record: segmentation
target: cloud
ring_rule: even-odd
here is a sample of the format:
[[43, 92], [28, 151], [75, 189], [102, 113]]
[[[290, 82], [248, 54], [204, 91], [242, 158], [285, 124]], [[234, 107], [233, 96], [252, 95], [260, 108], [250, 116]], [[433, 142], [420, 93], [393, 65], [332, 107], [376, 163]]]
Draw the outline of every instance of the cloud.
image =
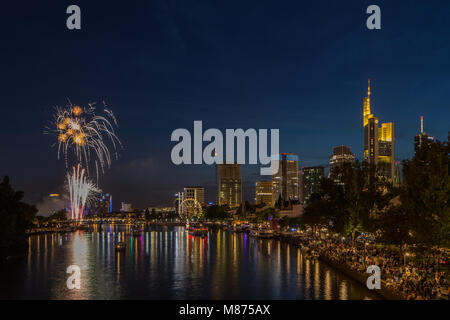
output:
[[48, 216], [52, 214], [53, 213], [65, 208], [66, 197], [62, 196], [57, 198], [49, 197], [51, 196], [46, 196], [40, 200], [36, 206], [38, 210], [38, 215], [44, 216]]

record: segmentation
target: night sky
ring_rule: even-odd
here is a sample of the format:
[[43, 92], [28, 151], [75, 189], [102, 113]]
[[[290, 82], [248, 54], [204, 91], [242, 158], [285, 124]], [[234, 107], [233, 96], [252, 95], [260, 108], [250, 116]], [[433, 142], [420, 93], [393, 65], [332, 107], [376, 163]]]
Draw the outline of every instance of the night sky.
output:
[[[193, 120], [203, 120], [204, 131], [208, 128], [280, 128], [280, 151], [298, 153], [301, 166], [327, 164], [334, 145], [346, 144], [360, 158], [363, 149], [362, 103], [367, 91], [367, 78], [372, 82], [372, 112], [383, 122], [396, 122], [396, 160], [411, 158], [413, 154], [413, 137], [419, 130], [419, 116], [425, 116], [425, 131], [441, 140], [446, 139], [449, 127], [450, 69], [450, 1], [324, 1], [240, 1], [186, 0], [114, 1], [77, 1], [14, 1], [2, 6], [1, 29], [1, 56], [0, 176], [9, 175], [14, 187], [25, 191], [26, 201], [37, 203], [49, 192], [63, 192], [65, 164], [57, 159], [57, 150], [51, 146], [55, 138], [42, 133], [49, 122], [55, 105], [64, 105], [68, 98], [78, 105], [105, 100], [117, 116], [119, 123], [118, 133], [125, 147], [120, 156], [99, 180], [100, 188], [113, 194], [114, 208], [118, 209], [121, 201], [131, 202], [135, 207], [170, 204], [174, 193], [186, 185], [204, 185], [208, 201], [214, 200], [214, 166], [175, 166], [170, 161], [171, 133], [175, 128], [186, 128], [193, 133]], [[259, 166], [245, 166], [243, 176], [244, 198], [250, 200], [254, 195], [254, 182], [259, 179]], [[80, 5], [82, 15], [82, 30], [72, 32], [66, 28], [66, 7], [72, 4]], [[366, 27], [366, 9], [371, 3], [381, 6], [382, 30], [369, 31]]]

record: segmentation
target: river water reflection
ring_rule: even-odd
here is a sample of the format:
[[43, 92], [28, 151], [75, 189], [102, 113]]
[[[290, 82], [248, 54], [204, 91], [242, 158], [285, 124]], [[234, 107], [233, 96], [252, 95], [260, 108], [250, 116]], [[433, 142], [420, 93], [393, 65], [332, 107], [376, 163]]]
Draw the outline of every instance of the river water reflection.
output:
[[[237, 234], [219, 230], [210, 232], [205, 239], [189, 236], [183, 227], [150, 226], [146, 228], [140, 237], [134, 237], [129, 234], [129, 225], [104, 225], [93, 232], [79, 231], [73, 233], [38, 235], [29, 237], [29, 251], [26, 258], [9, 262], [0, 268], [0, 298], [7, 299], [309, 299], [377, 299], [378, 297], [364, 287], [321, 262], [305, 259], [298, 248], [278, 240], [253, 238], [243, 233]], [[65, 272], [69, 265], [78, 265], [81, 269], [81, 289], [69, 290], [65, 284], [70, 275]], [[118, 239], [127, 243], [126, 251], [116, 253], [114, 245]]]

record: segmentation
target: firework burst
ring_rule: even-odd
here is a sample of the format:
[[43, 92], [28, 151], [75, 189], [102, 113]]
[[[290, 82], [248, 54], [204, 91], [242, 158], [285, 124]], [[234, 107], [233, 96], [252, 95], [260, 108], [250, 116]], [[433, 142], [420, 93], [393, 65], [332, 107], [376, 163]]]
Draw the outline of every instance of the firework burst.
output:
[[78, 164], [77, 167], [73, 167], [72, 173], [67, 173], [67, 180], [68, 188], [70, 199], [71, 215], [71, 219], [78, 220], [83, 217], [85, 205], [92, 199], [93, 199], [95, 194], [100, 192], [93, 183], [89, 181], [85, 173], [85, 169], [81, 168], [81, 164]]
[[104, 172], [105, 168], [110, 168], [112, 158], [110, 148], [112, 149], [116, 159], [118, 158], [117, 149], [123, 147], [114, 130], [117, 126], [117, 122], [111, 110], [109, 110], [103, 102], [103, 115], [96, 114], [96, 110], [95, 103], [91, 103], [86, 107], [74, 105], [69, 101], [69, 105], [65, 107], [56, 107], [55, 110], [54, 120], [51, 126], [46, 128], [44, 133], [48, 134], [52, 134], [57, 137], [58, 151], [58, 159], [63, 155], [65, 159], [66, 167], [69, 167], [69, 159], [75, 159], [76, 163], [80, 163], [86, 168], [88, 175], [90, 172], [90, 165], [94, 166], [98, 180], [99, 174]]

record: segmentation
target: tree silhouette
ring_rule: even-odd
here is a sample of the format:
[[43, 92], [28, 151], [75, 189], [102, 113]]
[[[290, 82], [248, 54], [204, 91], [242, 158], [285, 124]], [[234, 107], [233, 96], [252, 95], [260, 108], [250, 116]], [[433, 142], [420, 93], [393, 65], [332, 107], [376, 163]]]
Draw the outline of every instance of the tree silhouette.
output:
[[5, 258], [11, 255], [18, 255], [26, 252], [28, 244], [27, 240], [26, 229], [31, 226], [37, 212], [36, 207], [22, 202], [24, 194], [22, 191], [16, 191], [10, 186], [9, 177], [5, 176], [0, 185], [0, 258]]
[[438, 141], [424, 144], [417, 150], [415, 155], [412, 160], [407, 161], [403, 161], [403, 169], [404, 185], [400, 190], [400, 197], [401, 203], [404, 209], [408, 214], [409, 220], [416, 244], [427, 246], [436, 245], [450, 245], [450, 180], [449, 173], [450, 167], [449, 154], [450, 152], [449, 141], [444, 143]]

